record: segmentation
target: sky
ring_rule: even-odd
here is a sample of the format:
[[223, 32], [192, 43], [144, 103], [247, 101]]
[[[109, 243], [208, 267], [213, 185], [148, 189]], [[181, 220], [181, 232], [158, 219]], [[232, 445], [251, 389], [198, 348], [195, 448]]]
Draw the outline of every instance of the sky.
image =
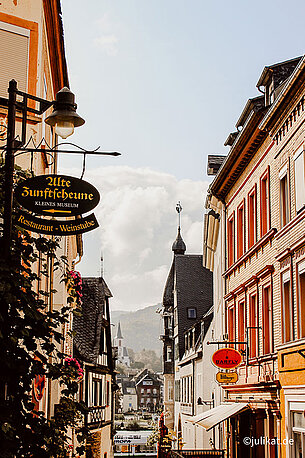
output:
[[[202, 254], [202, 241], [204, 205], [207, 190], [211, 177], [206, 176], [207, 154], [228, 154], [228, 148], [223, 145], [229, 133], [235, 130], [235, 124], [247, 100], [258, 95], [256, 84], [264, 67], [304, 54], [304, 24], [305, 2], [298, 0], [284, 1], [258, 0], [254, 2], [242, 0], [209, 2], [200, 0], [62, 0], [66, 52], [71, 90], [75, 93], [79, 113], [87, 123], [76, 130], [70, 141], [89, 150], [100, 146], [102, 150], [122, 152], [120, 157], [88, 157], [84, 179], [97, 186], [101, 194], [101, 202], [95, 211], [100, 228], [84, 235], [84, 257], [77, 267], [84, 277], [100, 275], [100, 255], [104, 257], [104, 277], [113, 294], [111, 305], [114, 310], [133, 310], [161, 302], [164, 285], [172, 259], [171, 246], [177, 234], [177, 214], [174, 207], [179, 200], [182, 205], [182, 235], [186, 243], [188, 253]], [[81, 177], [82, 157], [66, 155], [60, 159], [60, 172]]]

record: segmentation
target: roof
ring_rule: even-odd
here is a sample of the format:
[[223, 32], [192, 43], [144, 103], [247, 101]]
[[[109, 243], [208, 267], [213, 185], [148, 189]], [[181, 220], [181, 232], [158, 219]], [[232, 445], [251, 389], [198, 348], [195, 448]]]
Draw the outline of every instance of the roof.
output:
[[177, 300], [178, 318], [179, 350], [180, 358], [184, 351], [184, 340], [183, 335], [185, 330], [191, 327], [194, 323], [194, 319], [188, 318], [188, 308], [196, 308], [197, 312], [197, 316], [196, 320], [200, 321], [203, 315], [210, 309], [213, 304], [213, 273], [209, 270], [203, 267], [203, 260], [202, 255], [177, 255], [175, 258], [175, 287]]
[[224, 160], [226, 156], [222, 155], [208, 155], [208, 159], [207, 172], [208, 175], [216, 175]]
[[121, 330], [120, 321], [118, 324], [116, 339], [123, 339], [122, 333]]
[[256, 111], [260, 110], [265, 107], [265, 99], [263, 95], [261, 95], [254, 98], [249, 99], [246, 103], [244, 108], [235, 126], [238, 130], [239, 127], [243, 127], [249, 117], [249, 116], [252, 111]]
[[167, 279], [164, 290], [163, 297], [163, 306], [169, 306], [173, 305], [174, 298], [173, 297], [174, 277], [174, 260], [173, 260]]
[[74, 351], [78, 358], [86, 362], [96, 364], [100, 349], [101, 332], [103, 325], [103, 319], [105, 311], [105, 299], [111, 297], [111, 293], [103, 278], [99, 277], [88, 277], [82, 279], [82, 291], [83, 295], [82, 300], [82, 312], [80, 316], [74, 316], [73, 323], [73, 331], [75, 332], [74, 341]]
[[256, 86], [258, 87], [267, 85], [271, 75], [275, 77], [275, 82], [277, 86], [287, 79], [294, 70], [302, 58], [301, 56], [285, 61], [268, 66], [265, 66]]

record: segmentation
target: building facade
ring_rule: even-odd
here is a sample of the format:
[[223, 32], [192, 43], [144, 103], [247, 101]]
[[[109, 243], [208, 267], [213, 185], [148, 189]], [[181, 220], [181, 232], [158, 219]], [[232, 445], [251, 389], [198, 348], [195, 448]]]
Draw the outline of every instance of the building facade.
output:
[[[223, 248], [225, 266], [222, 272], [225, 283], [224, 295], [225, 325], [227, 345], [235, 347], [245, 356], [238, 370], [238, 383], [222, 387], [226, 400], [236, 405], [237, 411], [227, 417], [226, 440], [227, 450], [230, 457], [250, 457], [302, 456], [303, 424], [301, 420], [304, 363], [302, 355], [302, 285], [304, 180], [303, 144], [304, 140], [303, 113], [304, 96], [302, 92], [304, 72], [304, 58], [297, 58], [265, 68], [256, 86], [264, 94], [248, 101], [236, 125], [237, 131], [229, 136], [226, 144], [230, 146], [230, 151], [210, 187], [210, 197], [220, 202], [223, 208], [226, 235]], [[243, 441], [250, 435], [258, 444], [252, 449]], [[259, 438], [278, 439], [270, 443]], [[295, 445], [283, 443], [292, 438]]]
[[110, 291], [103, 278], [88, 277], [83, 279], [82, 298], [82, 312], [80, 316], [74, 316], [73, 325], [74, 337], [73, 341], [74, 349], [73, 354], [75, 358], [83, 364], [84, 377], [80, 384], [79, 393], [79, 399], [85, 402], [88, 410], [85, 422], [91, 433], [87, 443], [87, 456], [96, 456], [111, 457], [113, 453], [112, 439], [113, 435], [114, 411], [114, 389], [115, 385], [114, 364], [112, 353], [110, 321], [109, 300], [112, 296]]
[[[202, 398], [203, 380], [197, 372], [202, 370], [199, 362], [202, 357], [202, 339], [208, 327], [204, 328], [203, 316], [211, 309], [213, 301], [212, 292], [212, 273], [203, 266], [202, 256], [185, 254], [186, 246], [181, 235], [181, 230], [179, 225], [177, 237], [172, 247], [174, 255], [172, 265], [166, 283], [163, 296], [163, 307], [162, 312], [164, 329], [160, 337], [163, 341], [164, 400], [165, 424], [168, 428], [176, 433], [176, 443], [174, 447], [178, 448], [182, 442], [188, 445], [195, 442], [195, 430], [188, 421], [197, 411], [197, 399]], [[210, 324], [211, 314], [208, 320]]]
[[[9, 0], [0, 4], [0, 59], [1, 63], [0, 78], [0, 97], [8, 99], [8, 91], [9, 81], [13, 79], [17, 82], [18, 89], [31, 95], [51, 101], [55, 99], [55, 94], [65, 86], [69, 86], [68, 72], [64, 47], [63, 28], [60, 1], [56, 0], [38, 0], [19, 2]], [[68, 291], [59, 274], [55, 274], [50, 256], [42, 256], [34, 268], [41, 279], [36, 286], [36, 292], [43, 298], [39, 291], [49, 291], [51, 287], [58, 292], [50, 294], [47, 305], [49, 310], [58, 310], [67, 303]], [[47, 114], [39, 115], [28, 113], [26, 127], [26, 142], [31, 142], [32, 146], [41, 144], [42, 150], [46, 144], [52, 147], [58, 142], [52, 128], [43, 122]], [[55, 153], [51, 156], [43, 152], [28, 153], [16, 156], [15, 163], [23, 169], [29, 170], [36, 175], [56, 173], [57, 167], [57, 158]], [[33, 381], [33, 401], [36, 410], [43, 411], [48, 419], [54, 415], [54, 407], [59, 401], [61, 391], [58, 382], [48, 379], [42, 391], [38, 394]], [[73, 270], [75, 261], [83, 256], [82, 236], [70, 236], [63, 239], [57, 254], [65, 256], [67, 260], [67, 270]], [[7, 106], [0, 106], [0, 147], [6, 145]], [[62, 329], [65, 342], [62, 349], [71, 350], [71, 344], [69, 333], [72, 327], [72, 313], [69, 324]], [[16, 136], [21, 135], [22, 115], [17, 108], [16, 119]], [[49, 278], [40, 274], [44, 263], [47, 265], [47, 269], [50, 274]], [[29, 100], [29, 107], [34, 108], [34, 102]]]

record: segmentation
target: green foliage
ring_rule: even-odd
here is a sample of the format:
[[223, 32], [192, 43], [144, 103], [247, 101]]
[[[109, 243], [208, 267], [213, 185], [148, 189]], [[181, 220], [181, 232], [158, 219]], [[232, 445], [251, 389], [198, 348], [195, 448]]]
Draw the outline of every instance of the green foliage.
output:
[[[0, 379], [0, 458], [19, 457], [43, 458], [48, 457], [66, 457], [68, 449], [68, 427], [77, 427], [78, 439], [83, 440], [88, 432], [81, 426], [86, 407], [74, 399], [79, 387], [74, 378], [74, 371], [69, 377], [69, 367], [64, 365], [65, 355], [60, 352], [62, 338], [61, 329], [71, 313], [70, 300], [73, 304], [73, 291], [68, 304], [63, 306], [61, 310], [52, 310], [51, 304], [52, 286], [51, 277], [54, 271], [59, 271], [64, 277], [67, 270], [67, 262], [64, 257], [58, 258], [55, 253], [59, 247], [59, 240], [55, 238], [33, 237], [26, 231], [18, 230], [15, 225], [15, 212], [13, 218], [13, 232], [10, 259], [0, 259], [0, 357], [1, 364]], [[53, 418], [46, 418], [42, 412], [33, 412], [32, 391], [33, 379], [39, 375], [45, 375], [48, 379], [57, 380], [61, 390], [61, 397]], [[16, 167], [15, 174], [15, 182], [29, 175]], [[0, 188], [0, 217], [3, 213], [3, 189]], [[48, 286], [48, 292], [44, 291], [41, 285], [41, 276]], [[3, 170], [0, 169], [0, 182], [3, 183]], [[37, 276], [38, 264], [40, 265], [40, 272]], [[14, 210], [18, 205], [14, 201]]]

